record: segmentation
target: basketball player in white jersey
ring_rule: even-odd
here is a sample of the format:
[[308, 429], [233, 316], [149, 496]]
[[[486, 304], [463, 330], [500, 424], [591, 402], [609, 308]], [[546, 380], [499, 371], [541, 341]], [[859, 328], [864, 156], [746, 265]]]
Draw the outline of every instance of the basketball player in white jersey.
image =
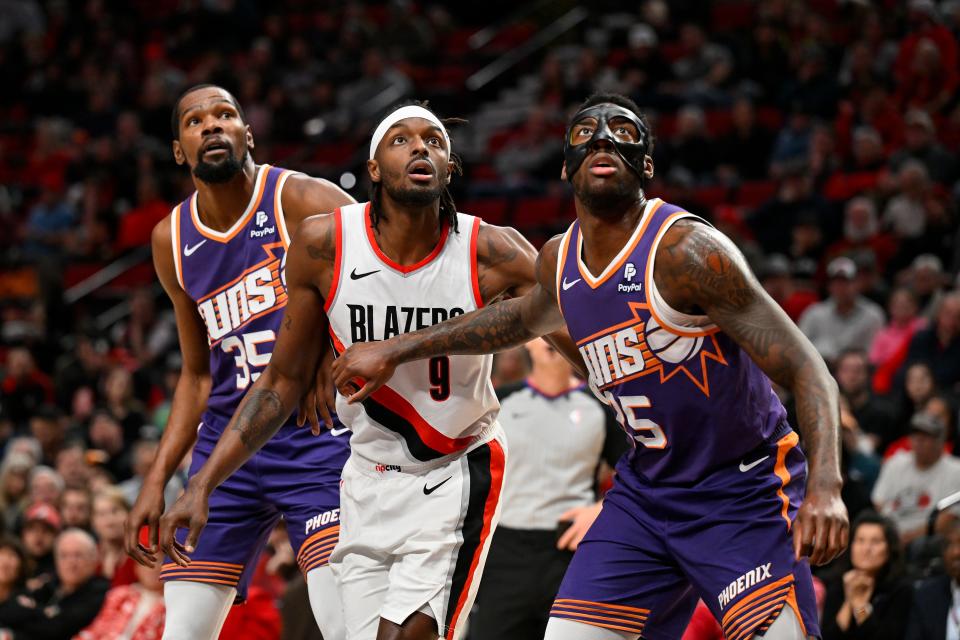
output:
[[[336, 535], [335, 523], [314, 524], [319, 517], [338, 510], [339, 471], [332, 463], [294, 488], [291, 479], [317, 470], [318, 461], [345, 460], [348, 453], [345, 437], [326, 432], [317, 439], [290, 422], [259, 456], [233, 476], [214, 498], [210, 524], [204, 543], [194, 550], [192, 567], [165, 560], [156, 547], [159, 523], [164, 507], [163, 488], [191, 449], [193, 472], [210, 452], [249, 385], [269, 359], [274, 335], [280, 331], [284, 300], [278, 267], [290, 237], [306, 217], [354, 201], [331, 182], [253, 162], [254, 137], [235, 98], [221, 87], [204, 84], [188, 88], [175, 103], [172, 115], [173, 150], [176, 163], [189, 167], [196, 191], [155, 227], [152, 234], [153, 257], [158, 277], [173, 304], [184, 363], [158, 453], [126, 523], [126, 550], [138, 562], [149, 567], [161, 562], [166, 610], [165, 640], [209, 640], [217, 637], [234, 600], [242, 600], [267, 536], [281, 516], [286, 519], [289, 535], [301, 561], [315, 617], [326, 640], [343, 640], [343, 624], [332, 573], [317, 545]], [[232, 297], [233, 309], [213, 298], [219, 290]], [[148, 528], [148, 545], [138, 544], [141, 527]]]
[[[302, 224], [289, 248], [286, 272], [289, 302], [270, 364], [245, 397], [211, 457], [161, 524], [162, 546], [170, 552], [188, 554], [205, 524], [210, 492], [271, 437], [295, 407], [298, 398], [310, 385], [328, 333], [337, 351], [357, 342], [381, 340], [469, 312], [502, 297], [519, 295], [533, 287], [535, 250], [516, 230], [486, 225], [473, 216], [457, 213], [446, 187], [458, 167], [445, 126], [432, 112], [418, 105], [393, 110], [378, 126], [371, 141], [368, 169], [373, 185], [371, 202], [345, 206], [332, 214], [312, 217]], [[337, 398], [340, 419], [354, 431], [341, 485], [340, 540], [330, 560], [340, 587], [348, 640], [426, 640], [459, 638], [472, 604], [498, 515], [506, 451], [496, 417], [499, 406], [489, 380], [491, 360], [488, 356], [453, 356], [400, 368], [386, 386], [362, 405], [347, 405]], [[173, 538], [176, 527], [190, 528], [184, 546]], [[566, 354], [577, 353], [569, 342], [562, 345]]]

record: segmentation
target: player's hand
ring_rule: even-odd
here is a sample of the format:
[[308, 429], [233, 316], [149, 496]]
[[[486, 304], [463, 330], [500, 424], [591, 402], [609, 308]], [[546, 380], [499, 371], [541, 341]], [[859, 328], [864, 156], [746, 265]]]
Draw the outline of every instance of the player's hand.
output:
[[333, 362], [332, 370], [335, 386], [350, 404], [362, 401], [387, 382], [397, 366], [391, 361], [389, 341], [380, 342], [360, 343], [352, 345]]
[[[208, 504], [209, 498], [207, 494], [196, 486], [191, 484], [167, 513], [160, 518], [160, 544], [162, 551], [181, 567], [187, 567], [191, 561], [189, 556], [195, 549], [198, 538], [207, 521], [209, 508]], [[175, 538], [176, 531], [181, 528], [187, 528], [188, 532], [185, 542], [181, 545]]]
[[818, 490], [808, 485], [807, 493], [793, 524], [794, 548], [796, 559], [807, 556], [812, 564], [821, 565], [830, 562], [846, 548], [848, 542], [849, 526], [847, 511], [841, 499], [839, 488], [827, 490], [823, 489]]
[[559, 521], [572, 521], [571, 525], [560, 537], [557, 542], [557, 549], [575, 551], [589, 529], [600, 513], [602, 506], [601, 502], [581, 507], [575, 507], [568, 510], [560, 516]]
[[302, 427], [308, 421], [313, 435], [318, 436], [321, 432], [321, 419], [325, 428], [330, 429], [335, 426], [332, 415], [335, 411], [335, 389], [331, 372], [331, 366], [333, 362], [333, 348], [327, 348], [317, 368], [313, 387], [307, 390], [300, 400], [297, 421], [298, 426]]
[[[124, 535], [126, 552], [136, 561], [142, 565], [153, 568], [157, 562], [159, 522], [165, 506], [163, 486], [158, 487], [153, 483], [145, 482], [138, 497], [125, 522], [125, 528]], [[145, 525], [148, 530], [148, 547], [144, 547], [140, 542], [140, 531]]]

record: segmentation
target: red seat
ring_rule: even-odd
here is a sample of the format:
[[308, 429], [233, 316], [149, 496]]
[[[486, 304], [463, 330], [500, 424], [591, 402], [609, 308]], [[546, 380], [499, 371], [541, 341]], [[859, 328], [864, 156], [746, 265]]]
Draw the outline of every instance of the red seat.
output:
[[775, 195], [777, 188], [777, 183], [774, 181], [755, 181], [743, 183], [740, 187], [737, 194], [736, 203], [741, 206], [748, 207], [756, 207], [770, 199]]
[[562, 196], [547, 196], [543, 197], [524, 198], [518, 201], [514, 212], [514, 219], [519, 226], [534, 226], [560, 224], [572, 222], [574, 215], [574, 211], [571, 198]]
[[458, 204], [458, 209], [463, 212], [472, 215], [480, 217], [486, 223], [497, 225], [503, 225], [507, 223], [509, 219], [510, 207], [510, 201], [505, 198], [487, 198], [467, 201]]

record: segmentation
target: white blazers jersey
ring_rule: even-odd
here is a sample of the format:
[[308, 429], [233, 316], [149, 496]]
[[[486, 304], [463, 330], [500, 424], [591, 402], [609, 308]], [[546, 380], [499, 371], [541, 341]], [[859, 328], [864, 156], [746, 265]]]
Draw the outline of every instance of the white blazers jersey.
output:
[[[370, 223], [369, 202], [345, 206], [334, 213], [338, 236], [333, 282], [325, 304], [337, 353], [356, 342], [380, 340], [426, 327], [482, 307], [477, 274], [476, 248], [480, 219], [458, 212], [458, 233], [445, 225], [436, 248], [426, 257], [415, 265], [398, 265], [379, 249]], [[411, 362], [399, 365], [390, 381], [361, 403], [350, 405], [338, 394], [337, 411], [340, 419], [352, 429], [351, 452], [377, 464], [402, 467], [436, 461], [458, 454], [494, 436], [499, 405], [490, 381], [492, 356], [453, 355]]]

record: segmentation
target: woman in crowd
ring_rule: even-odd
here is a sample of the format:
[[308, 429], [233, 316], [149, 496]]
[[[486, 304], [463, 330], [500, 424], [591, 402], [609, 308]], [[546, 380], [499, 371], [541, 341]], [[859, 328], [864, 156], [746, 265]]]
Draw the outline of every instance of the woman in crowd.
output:
[[23, 548], [15, 538], [4, 536], [0, 538], [0, 620], [5, 619], [5, 611], [10, 603], [21, 593], [25, 586], [26, 579], [30, 572], [30, 561]]
[[[162, 583], [159, 578], [162, 564], [158, 563], [152, 568], [134, 563], [136, 582], [128, 585], [115, 586], [108, 592], [103, 606], [93, 622], [76, 636], [73, 640], [159, 640], [163, 633], [165, 614]], [[147, 540], [141, 540], [145, 545]]]
[[824, 640], [900, 640], [904, 635], [911, 602], [911, 585], [903, 576], [899, 535], [892, 521], [872, 511], [865, 511], [858, 516], [851, 529], [849, 559], [850, 568], [827, 586], [827, 594], [821, 626]]
[[99, 544], [101, 565], [100, 574], [111, 581], [113, 587], [132, 584], [137, 580], [134, 570], [135, 562], [126, 554], [124, 544], [124, 524], [130, 509], [120, 489], [116, 487], [109, 487], [99, 491], [94, 497], [93, 508], [92, 527]]
[[30, 472], [35, 463], [28, 456], [17, 452], [6, 456], [0, 469], [0, 529], [13, 530], [19, 517], [26, 505], [27, 491]]

